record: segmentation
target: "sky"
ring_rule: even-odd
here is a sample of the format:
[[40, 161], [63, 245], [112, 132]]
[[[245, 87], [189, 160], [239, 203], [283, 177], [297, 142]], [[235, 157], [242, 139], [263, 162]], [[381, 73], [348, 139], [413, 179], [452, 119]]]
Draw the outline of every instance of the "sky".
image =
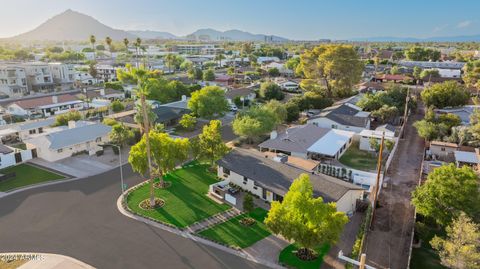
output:
[[70, 8], [76, 11], [92, 16], [105, 24], [114, 28], [128, 30], [154, 30], [171, 32], [176, 35], [187, 35], [201, 28], [210, 28], [221, 30], [237, 29], [257, 33], [276, 35], [298, 40], [314, 40], [323, 38], [336, 39], [360, 38], [385, 36], [422, 38], [435, 36], [480, 35], [480, 17], [477, 13], [480, 9], [480, 0], [404, 0], [400, 1], [384, 0], [133, 0], [0, 0], [0, 37], [8, 37], [31, 30], [49, 18]]

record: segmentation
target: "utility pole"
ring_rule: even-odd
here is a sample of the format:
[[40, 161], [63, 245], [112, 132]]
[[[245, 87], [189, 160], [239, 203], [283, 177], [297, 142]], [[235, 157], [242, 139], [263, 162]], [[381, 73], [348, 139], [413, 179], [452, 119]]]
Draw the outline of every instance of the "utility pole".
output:
[[403, 119], [403, 123], [402, 132], [400, 136], [402, 138], [404, 138], [405, 131], [407, 120], [408, 110], [408, 106], [410, 99], [410, 89], [408, 86], [407, 91], [406, 99], [405, 103]]
[[370, 230], [374, 219], [375, 215], [378, 198], [379, 189], [381, 172], [382, 164], [382, 159], [384, 142], [384, 138], [385, 132], [383, 132], [382, 135], [380, 146], [379, 155], [377, 165], [377, 172], [376, 183], [374, 193], [372, 209], [372, 215], [369, 226]]

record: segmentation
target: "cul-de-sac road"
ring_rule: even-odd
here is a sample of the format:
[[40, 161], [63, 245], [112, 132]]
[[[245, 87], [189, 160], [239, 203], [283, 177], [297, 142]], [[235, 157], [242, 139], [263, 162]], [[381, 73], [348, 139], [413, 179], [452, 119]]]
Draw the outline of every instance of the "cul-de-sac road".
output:
[[[27, 190], [0, 198], [0, 252], [31, 252], [54, 253], [70, 256], [98, 268], [237, 268], [266, 268], [260, 265], [182, 237], [147, 225], [124, 216], [117, 209], [116, 201], [120, 194], [120, 182], [118, 168], [102, 174], [79, 180]], [[142, 180], [132, 172], [129, 165], [124, 165], [124, 172], [129, 188]]]

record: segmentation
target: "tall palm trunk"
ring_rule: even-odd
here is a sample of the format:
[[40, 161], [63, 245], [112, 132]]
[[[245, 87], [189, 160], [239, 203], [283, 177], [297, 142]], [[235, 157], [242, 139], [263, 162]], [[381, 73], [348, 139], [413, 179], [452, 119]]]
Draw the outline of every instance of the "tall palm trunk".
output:
[[141, 96], [142, 111], [143, 117], [143, 121], [145, 133], [147, 155], [148, 169], [148, 175], [150, 182], [150, 206], [153, 208], [155, 205], [154, 184], [154, 178], [152, 175], [152, 165], [150, 148], [149, 131], [149, 122], [147, 113], [146, 108], [146, 103], [145, 96], [143, 93]]

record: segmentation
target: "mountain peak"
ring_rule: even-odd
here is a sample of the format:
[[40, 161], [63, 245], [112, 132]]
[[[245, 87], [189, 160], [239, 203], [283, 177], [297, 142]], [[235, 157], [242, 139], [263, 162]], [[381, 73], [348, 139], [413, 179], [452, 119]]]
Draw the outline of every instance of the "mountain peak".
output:
[[96, 36], [98, 40], [103, 39], [108, 36], [115, 40], [120, 40], [124, 38], [134, 38], [137, 37], [122, 30], [117, 30], [103, 24], [91, 16], [69, 9], [68, 9], [63, 12], [54, 16], [36, 28], [23, 34], [13, 37], [13, 39], [22, 40], [27, 40], [31, 41], [36, 40], [42, 41], [47, 40], [70, 40], [77, 41], [86, 40], [92, 34]]

